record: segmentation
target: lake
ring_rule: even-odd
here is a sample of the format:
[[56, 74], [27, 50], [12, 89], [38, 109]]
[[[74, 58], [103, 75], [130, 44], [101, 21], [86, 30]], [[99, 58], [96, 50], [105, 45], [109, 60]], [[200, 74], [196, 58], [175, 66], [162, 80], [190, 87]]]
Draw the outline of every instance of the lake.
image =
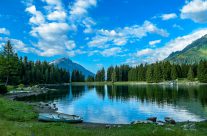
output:
[[156, 117], [160, 120], [164, 120], [164, 117], [171, 117], [178, 121], [199, 121], [207, 119], [207, 86], [203, 85], [199, 86], [192, 86], [176, 85], [172, 86], [168, 85], [135, 85], [103, 86], [86, 86], [61, 86], [56, 88], [60, 90], [57, 94], [57, 92], [32, 98], [33, 101], [38, 101], [51, 102], [56, 103], [58, 108], [58, 112], [69, 114], [74, 114], [83, 117], [85, 123], [86, 122], [100, 123], [127, 124], [136, 120], [144, 120], [149, 117]]

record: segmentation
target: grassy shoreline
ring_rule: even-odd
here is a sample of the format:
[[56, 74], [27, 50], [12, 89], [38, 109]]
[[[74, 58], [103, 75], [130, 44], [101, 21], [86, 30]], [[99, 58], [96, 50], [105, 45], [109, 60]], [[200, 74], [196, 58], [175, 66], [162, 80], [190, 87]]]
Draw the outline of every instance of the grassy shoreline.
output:
[[195, 129], [190, 130], [186, 130], [182, 127], [186, 123], [178, 123], [174, 126], [170, 125], [160, 126], [153, 124], [145, 124], [129, 125], [125, 125], [119, 128], [112, 128], [108, 129], [103, 125], [97, 125], [77, 124], [55, 123], [43, 123], [37, 121], [37, 112], [33, 108], [33, 107], [22, 102], [18, 102], [9, 100], [0, 96], [0, 134], [3, 136], [26, 136], [30, 135], [39, 136], [69, 136], [67, 135], [74, 136], [82, 135], [85, 136], [120, 136], [118, 135], [127, 136], [131, 136], [135, 135], [140, 136], [175, 136], [173, 135], [180, 136], [195, 136], [193, 135], [203, 136], [207, 135], [207, 122], [199, 122], [195, 123]]
[[[155, 83], [142, 82], [140, 81], [141, 82], [135, 81], [129, 81], [121, 82], [117, 82], [111, 83], [113, 82], [109, 82], [105, 81], [107, 82], [76, 82], [68, 83], [67, 85], [71, 84], [72, 85], [171, 85], [171, 82], [170, 81]], [[178, 81], [177, 81], [175, 85], [177, 84], [178, 85], [207, 85], [207, 83], [201, 83], [196, 81], [192, 82], [184, 80], [180, 80]]]

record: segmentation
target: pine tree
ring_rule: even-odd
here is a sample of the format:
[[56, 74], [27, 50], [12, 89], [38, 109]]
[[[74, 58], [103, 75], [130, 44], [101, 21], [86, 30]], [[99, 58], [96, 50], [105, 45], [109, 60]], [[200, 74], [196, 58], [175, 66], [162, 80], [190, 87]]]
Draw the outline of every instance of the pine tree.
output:
[[197, 69], [198, 73], [197, 71], [198, 75], [198, 79], [200, 82], [207, 83], [207, 62], [205, 61], [201, 61], [198, 66], [198, 71]]
[[112, 74], [114, 70], [114, 67], [112, 66], [108, 68], [107, 71], [107, 81], [112, 81], [111, 76], [112, 78]]
[[5, 85], [7, 85], [9, 83], [13, 83], [11, 82], [15, 83], [17, 82], [16, 79], [18, 75], [19, 66], [19, 62], [17, 54], [14, 53], [13, 48], [10, 41], [8, 41], [4, 47], [2, 54], [1, 52], [2, 60], [0, 65], [1, 69], [0, 67], [0, 74], [1, 72], [0, 76], [1, 74], [5, 80]]
[[172, 80], [176, 80], [178, 77], [177, 70], [175, 65], [173, 65], [171, 71], [171, 78]]
[[101, 82], [105, 81], [105, 71], [103, 67], [101, 70], [97, 71], [95, 79], [97, 82]]
[[116, 70], [114, 69], [111, 76], [112, 82], [116, 82], [117, 81], [117, 77]]
[[170, 62], [167, 61], [167, 62], [162, 63], [162, 68], [163, 74], [162, 72], [163, 76], [163, 79], [167, 81], [167, 80], [171, 80], [171, 67], [172, 67], [170, 63]]
[[158, 83], [158, 82], [162, 81], [162, 73], [161, 68], [159, 63], [156, 63], [154, 66], [154, 72], [153, 76], [154, 78], [154, 82]]
[[145, 68], [143, 64], [141, 64], [137, 69], [137, 73], [136, 71], [137, 75], [137, 80], [140, 81], [145, 81], [146, 79], [145, 75], [146, 77], [146, 70], [145, 69], [146, 65]]
[[146, 81], [149, 83], [153, 82], [153, 65], [149, 65], [147, 66], [146, 77]]
[[194, 73], [191, 67], [190, 67], [188, 72], [187, 79], [190, 81], [194, 81]]
[[94, 76], [88, 76], [86, 80], [88, 82], [94, 82], [95, 81]]

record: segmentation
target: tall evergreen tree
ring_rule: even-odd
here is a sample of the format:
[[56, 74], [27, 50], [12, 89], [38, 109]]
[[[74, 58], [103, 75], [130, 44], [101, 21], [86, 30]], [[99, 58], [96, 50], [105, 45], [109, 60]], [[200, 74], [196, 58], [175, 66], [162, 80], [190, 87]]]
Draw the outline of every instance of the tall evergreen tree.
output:
[[111, 76], [112, 82], [116, 82], [117, 81], [117, 77], [116, 70], [114, 69]]
[[107, 81], [112, 81], [112, 79], [111, 79], [113, 71], [114, 71], [114, 67], [112, 66], [110, 66], [107, 70]]
[[194, 81], [194, 73], [191, 67], [190, 67], [188, 72], [187, 79], [191, 81]]
[[167, 80], [171, 80], [171, 70], [172, 64], [171, 66], [170, 62], [166, 61], [168, 62], [163, 62], [162, 64], [162, 68], [163, 74], [162, 72], [163, 75], [163, 79], [167, 81]]
[[173, 65], [171, 71], [171, 78], [172, 80], [176, 80], [178, 77], [178, 75], [177, 70], [175, 65]]
[[198, 66], [198, 73], [197, 71], [198, 75], [198, 79], [200, 82], [207, 83], [207, 61], [201, 61]]
[[8, 41], [4, 47], [2, 54], [1, 52], [2, 60], [0, 66], [0, 72], [3, 77], [5, 80], [5, 85], [7, 85], [10, 81], [10, 83], [12, 82], [16, 83], [17, 81], [19, 66], [19, 62], [17, 54], [15, 54], [12, 46], [10, 41]]
[[149, 65], [147, 66], [146, 77], [146, 81], [149, 83], [153, 82], [153, 65]]
[[105, 81], [105, 69], [103, 67], [101, 70], [97, 71], [95, 78], [95, 79], [97, 82], [101, 82]]
[[95, 81], [94, 76], [88, 76], [86, 80], [88, 82], [94, 82]]
[[158, 83], [158, 82], [162, 81], [162, 73], [161, 68], [159, 63], [157, 62], [154, 66], [154, 72], [153, 76], [154, 78], [154, 82]]

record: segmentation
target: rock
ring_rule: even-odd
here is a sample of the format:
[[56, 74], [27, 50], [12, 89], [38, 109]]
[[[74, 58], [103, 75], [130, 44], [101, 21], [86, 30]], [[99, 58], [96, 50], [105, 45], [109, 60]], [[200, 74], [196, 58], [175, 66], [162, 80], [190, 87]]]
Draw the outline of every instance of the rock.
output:
[[158, 121], [155, 123], [159, 126], [164, 126], [165, 124], [166, 123], [162, 121]]
[[107, 125], [104, 127], [110, 129], [112, 127], [109, 125]]
[[137, 124], [137, 121], [132, 121], [130, 124], [135, 125], [133, 124]]
[[156, 122], [157, 118], [158, 117], [151, 117], [146, 119], [149, 121]]
[[49, 104], [47, 103], [45, 103], [45, 106], [49, 106]]
[[181, 127], [185, 130], [196, 130], [195, 125], [194, 123], [189, 123], [191, 124], [186, 124]]
[[166, 123], [175, 124], [176, 124], [176, 122], [173, 118], [167, 117], [164, 118], [164, 119]]
[[153, 121], [149, 120], [145, 121], [142, 122], [145, 124], [150, 124], [155, 123]]
[[150, 124], [155, 123], [149, 120], [142, 121], [138, 120], [139, 121], [135, 121], [131, 122], [132, 125], [139, 124]]

